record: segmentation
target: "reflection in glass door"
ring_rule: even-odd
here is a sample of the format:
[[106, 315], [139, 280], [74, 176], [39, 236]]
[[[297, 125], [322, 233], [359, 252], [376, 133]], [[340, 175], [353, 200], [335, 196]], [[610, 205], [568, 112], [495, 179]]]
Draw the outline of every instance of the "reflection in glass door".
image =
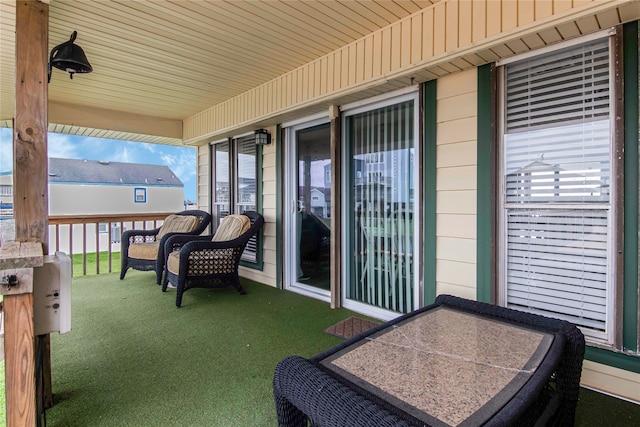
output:
[[352, 113], [345, 117], [345, 136], [349, 153], [348, 158], [350, 194], [346, 209], [348, 217], [347, 236], [353, 256], [348, 261], [350, 274], [345, 288], [346, 307], [350, 301], [394, 312], [407, 313], [415, 307], [414, 250], [414, 229], [417, 205], [415, 201], [415, 124], [414, 99], [409, 100], [371, 110]]
[[289, 150], [289, 188], [288, 195], [291, 205], [290, 230], [287, 250], [289, 263], [286, 267], [288, 272], [288, 282], [290, 286], [312, 293], [322, 292], [328, 294], [330, 287], [330, 240], [331, 220], [330, 216], [332, 196], [331, 187], [330, 123], [323, 123], [310, 127], [293, 128], [289, 134], [290, 138]]

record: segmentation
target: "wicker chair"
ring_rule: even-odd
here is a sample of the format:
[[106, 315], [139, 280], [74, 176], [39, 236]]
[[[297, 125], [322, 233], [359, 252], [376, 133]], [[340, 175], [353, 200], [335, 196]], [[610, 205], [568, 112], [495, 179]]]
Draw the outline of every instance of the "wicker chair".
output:
[[149, 230], [128, 230], [123, 233], [121, 240], [121, 270], [120, 279], [123, 280], [129, 267], [141, 271], [149, 271], [154, 270], [156, 273], [156, 283], [160, 286], [164, 267], [165, 256], [164, 253], [164, 243], [170, 237], [178, 233], [172, 230], [181, 229], [178, 227], [174, 228], [171, 224], [167, 222], [172, 216], [188, 216], [195, 217], [197, 221], [195, 226], [190, 227], [190, 231], [180, 231], [181, 234], [194, 235], [200, 235], [207, 228], [211, 221], [211, 215], [205, 211], [199, 210], [188, 210], [179, 212], [166, 218], [164, 223], [161, 227]]
[[225, 217], [214, 235], [204, 236], [192, 236], [174, 235], [166, 241], [164, 250], [166, 255], [164, 278], [162, 284], [162, 291], [166, 292], [169, 282], [176, 287], [176, 308], [181, 306], [183, 294], [186, 290], [194, 288], [219, 288], [232, 286], [241, 294], [246, 293], [239, 282], [238, 268], [241, 256], [249, 240], [260, 231], [264, 223], [264, 217], [255, 211], [244, 212], [243, 216], [248, 217], [250, 221], [247, 229], [239, 234], [231, 235], [223, 229], [227, 220], [232, 220], [232, 215]]

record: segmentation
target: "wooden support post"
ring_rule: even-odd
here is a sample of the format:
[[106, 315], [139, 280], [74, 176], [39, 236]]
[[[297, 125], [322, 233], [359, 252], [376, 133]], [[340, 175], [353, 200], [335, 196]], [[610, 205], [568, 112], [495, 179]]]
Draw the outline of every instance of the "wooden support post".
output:
[[[47, 254], [48, 230], [47, 131], [48, 127], [47, 110], [47, 74], [49, 5], [38, 0], [17, 0], [16, 5], [16, 105], [13, 136], [14, 146], [13, 178], [14, 198], [14, 213], [17, 242], [43, 242], [42, 250]], [[36, 415], [35, 341], [33, 319], [33, 293], [7, 295], [4, 300], [5, 332], [5, 342], [7, 425], [11, 427], [35, 426]]]
[[48, 241], [48, 188], [47, 133], [48, 129], [47, 112], [48, 11], [49, 5], [40, 2], [20, 0], [16, 2], [16, 106], [14, 128], [14, 160], [13, 164], [14, 194], [14, 212], [16, 232], [16, 241], [40, 241], [46, 245]]
[[8, 427], [19, 426], [33, 426], [36, 418], [36, 399], [33, 300], [33, 267], [43, 266], [42, 244], [35, 242], [11, 242], [3, 245], [0, 249], [0, 278], [8, 278], [13, 276], [15, 280], [8, 280], [11, 286], [2, 285], [0, 290], [4, 297], [5, 353], [5, 366], [7, 422]]

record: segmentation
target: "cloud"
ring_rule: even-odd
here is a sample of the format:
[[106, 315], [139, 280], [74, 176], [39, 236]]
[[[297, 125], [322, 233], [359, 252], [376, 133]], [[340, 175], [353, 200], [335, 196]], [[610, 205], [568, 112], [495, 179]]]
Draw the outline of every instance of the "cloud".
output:
[[163, 164], [167, 165], [185, 185], [185, 190], [188, 183], [195, 182], [196, 172], [196, 150], [192, 148], [172, 147], [168, 147], [166, 152], [159, 157]]
[[133, 160], [130, 148], [123, 144], [117, 144], [119, 145], [116, 150], [111, 150], [111, 155], [107, 158], [103, 159], [106, 160], [119, 162], [130, 163], [140, 163], [140, 162]]
[[48, 136], [48, 157], [61, 158], [78, 158], [78, 144], [68, 135], [63, 134], [49, 133]]
[[138, 143], [139, 147], [140, 147], [152, 153], [157, 153], [157, 148], [155, 144], [147, 143]]

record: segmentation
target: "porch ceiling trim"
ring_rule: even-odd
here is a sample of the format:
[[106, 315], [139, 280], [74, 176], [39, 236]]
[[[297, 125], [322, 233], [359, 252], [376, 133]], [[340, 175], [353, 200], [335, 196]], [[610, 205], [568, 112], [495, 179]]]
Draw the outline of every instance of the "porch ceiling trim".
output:
[[185, 144], [199, 145], [218, 138], [226, 137], [258, 127], [263, 127], [326, 110], [329, 105], [338, 105], [363, 99], [392, 90], [430, 80], [452, 73], [491, 62], [640, 18], [640, 9], [636, 0], [597, 1], [574, 4], [570, 2], [548, 2], [547, 11], [540, 7], [518, 10], [511, 0], [496, 2], [464, 2], [457, 0], [446, 0], [435, 4], [357, 40], [300, 67], [226, 101], [202, 111], [184, 120], [183, 140]]

